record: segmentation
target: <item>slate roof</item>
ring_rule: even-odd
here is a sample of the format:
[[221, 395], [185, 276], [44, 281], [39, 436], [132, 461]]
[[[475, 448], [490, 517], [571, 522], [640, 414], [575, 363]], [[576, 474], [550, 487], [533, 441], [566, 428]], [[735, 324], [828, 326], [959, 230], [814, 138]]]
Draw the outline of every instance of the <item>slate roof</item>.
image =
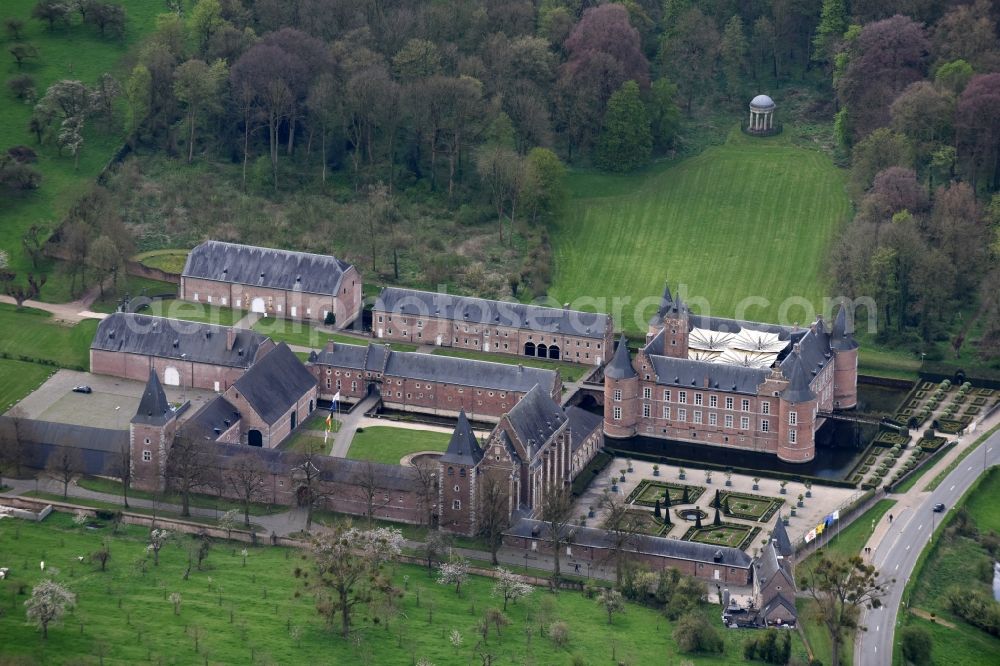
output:
[[831, 348], [838, 350], [849, 350], [858, 348], [858, 344], [853, 337], [853, 322], [848, 322], [846, 307], [842, 304], [835, 318], [833, 327], [831, 333]]
[[774, 544], [769, 542], [762, 550], [758, 559], [754, 561], [755, 576], [759, 584], [762, 588], [772, 580], [774, 576], [783, 576], [786, 580], [790, 588], [794, 591], [794, 582], [791, 574], [788, 569], [787, 561], [783, 559], [779, 559], [777, 551]]
[[227, 327], [209, 324], [184, 321], [141, 314], [120, 312], [111, 314], [99, 324], [90, 349], [168, 358], [245, 369], [252, 365], [261, 345], [268, 339], [264, 336], [251, 330], [238, 329], [232, 350], [227, 348]]
[[791, 557], [794, 553], [794, 549], [786, 530], [783, 522], [779, 516], [770, 538], [775, 541], [775, 545], [778, 553], [784, 557]]
[[812, 377], [807, 372], [803, 358], [796, 350], [782, 364], [782, 370], [789, 382], [788, 386], [782, 392], [781, 397], [792, 403], [808, 402], [816, 398], [810, 387]]
[[155, 370], [151, 368], [150, 375], [135, 415], [132, 419], [131, 423], [161, 426], [171, 419], [174, 415]]
[[457, 423], [446, 451], [440, 459], [441, 463], [474, 466], [483, 458], [483, 452], [463, 409], [458, 416]]
[[339, 292], [344, 273], [352, 266], [332, 256], [213, 241], [206, 241], [193, 249], [188, 256], [182, 275], [188, 277], [324, 295], [335, 295]]
[[756, 394], [760, 384], [764, 382], [770, 373], [769, 369], [764, 369], [670, 357], [650, 354], [649, 358], [654, 370], [656, 383], [660, 385], [702, 389], [706, 388], [704, 379], [708, 379], [708, 388], [722, 391], [749, 394]]
[[797, 610], [794, 603], [779, 593], [765, 602], [759, 613], [760, 618], [766, 618], [773, 611], [782, 606], [790, 613], [792, 617], [797, 619]]
[[[220, 395], [207, 403], [186, 421], [182, 427], [185, 432], [197, 441], [208, 440], [215, 441], [219, 435], [241, 420], [241, 416], [234, 405]], [[215, 432], [216, 427], [220, 432]]]
[[527, 448], [531, 455], [546, 442], [566, 423], [567, 417], [561, 406], [553, 400], [549, 394], [536, 385], [515, 405], [507, 412], [507, 417], [518, 439]]
[[[22, 419], [18, 425], [18, 432], [23, 441], [36, 445], [45, 444], [113, 453], [117, 454], [123, 445], [129, 443], [129, 431], [125, 429], [119, 430], [28, 419]], [[4, 415], [0, 420], [0, 433], [10, 434], [13, 430], [13, 421]]]
[[[729, 547], [720, 547], [677, 539], [646, 536], [638, 536], [627, 549], [633, 552], [670, 557], [722, 566], [747, 569], [751, 566], [752, 560], [744, 551]], [[570, 543], [588, 547], [609, 548], [613, 546], [612, 537], [606, 530], [587, 527], [567, 526], [566, 531]], [[547, 539], [547, 527], [544, 522], [530, 519], [522, 519], [504, 534], [514, 536], [541, 539]], [[718, 554], [720, 561], [714, 562]], [[532, 532], [537, 529], [537, 534]]]
[[518, 328], [547, 333], [563, 334], [596, 339], [603, 339], [609, 323], [609, 315], [501, 301], [392, 287], [386, 287], [381, 292], [373, 307], [373, 312], [442, 318], [456, 321]]
[[571, 406], [566, 409], [566, 413], [569, 423], [568, 427], [570, 432], [572, 448], [575, 452], [582, 443], [582, 442], [594, 432], [602, 427], [603, 419], [600, 415], [595, 414], [575, 406]]
[[616, 379], [625, 379], [633, 377], [637, 375], [632, 364], [628, 349], [627, 340], [623, 332], [620, 338], [611, 361], [607, 365], [604, 372], [605, 377]]
[[306, 393], [316, 385], [316, 380], [284, 342], [279, 344], [276, 348], [268, 353], [233, 384], [233, 388], [243, 395], [261, 418], [268, 424], [275, 424]]

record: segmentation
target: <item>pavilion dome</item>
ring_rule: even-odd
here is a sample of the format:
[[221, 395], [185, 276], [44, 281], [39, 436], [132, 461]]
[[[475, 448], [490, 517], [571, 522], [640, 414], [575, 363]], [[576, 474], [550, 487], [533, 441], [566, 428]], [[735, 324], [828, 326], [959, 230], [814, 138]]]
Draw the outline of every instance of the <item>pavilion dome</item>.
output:
[[768, 95], [760, 94], [753, 98], [750, 103], [750, 108], [758, 110], [772, 110], [776, 106], [773, 100]]

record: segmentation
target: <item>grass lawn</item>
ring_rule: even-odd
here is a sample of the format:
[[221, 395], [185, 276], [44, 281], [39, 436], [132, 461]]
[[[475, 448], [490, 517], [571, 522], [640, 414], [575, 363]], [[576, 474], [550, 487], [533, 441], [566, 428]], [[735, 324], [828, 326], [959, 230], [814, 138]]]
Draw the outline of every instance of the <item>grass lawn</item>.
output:
[[56, 369], [49, 367], [38, 364], [7, 359], [0, 359], [0, 409], [0, 413], [4, 412], [40, 386]]
[[0, 303], [0, 352], [14, 358], [27, 357], [31, 359], [47, 361], [59, 366], [85, 370], [89, 368], [89, 349], [98, 324], [97, 320], [86, 320], [72, 326], [63, 325], [54, 321], [49, 313], [39, 310], [27, 308], [17, 311], [14, 305]]
[[[934, 664], [947, 666], [995, 664], [1000, 650], [1000, 639], [970, 625], [951, 613], [945, 603], [945, 592], [954, 585], [969, 590], [977, 590], [992, 597], [992, 575], [988, 583], [977, 575], [980, 565], [990, 571], [992, 561], [984, 548], [972, 539], [958, 535], [949, 540], [939, 528], [929, 551], [924, 552], [911, 576], [912, 586], [909, 608], [924, 615], [924, 619], [918, 617], [904, 607], [900, 609], [900, 627], [914, 625], [926, 628], [931, 633], [933, 641], [932, 659]], [[995, 502], [1000, 493], [1000, 471], [992, 467], [965, 496], [962, 502], [980, 533], [1000, 530], [1000, 509]], [[897, 631], [894, 663], [902, 665]], [[933, 622], [925, 617], [933, 613], [941, 622]], [[955, 515], [950, 511], [949, 518]]]
[[[339, 343], [358, 345], [367, 345], [367, 340], [335, 333], [330, 333], [301, 322], [276, 318], [267, 318], [259, 320], [253, 325], [253, 329], [270, 337], [277, 342], [285, 342], [290, 345], [295, 345], [317, 349], [324, 347], [329, 339]], [[404, 343], [391, 343], [390, 347], [396, 351], [416, 351], [416, 345]]]
[[401, 458], [409, 454], [421, 451], [446, 451], [451, 436], [449, 433], [381, 426], [361, 428], [354, 437], [347, 455], [348, 459], [369, 460], [375, 462], [390, 464], [399, 464]]
[[[5, 87], [0, 96], [0, 146], [4, 150], [10, 146], [22, 144], [32, 147], [38, 154], [37, 167], [43, 177], [40, 188], [24, 195], [0, 198], [0, 246], [9, 252], [11, 269], [22, 275], [33, 268], [21, 245], [21, 236], [32, 224], [41, 224], [51, 231], [58, 225], [72, 204], [93, 185], [94, 179], [120, 145], [123, 137], [122, 102], [114, 125], [110, 131], [105, 130], [103, 119], [88, 121], [77, 169], [70, 155], [60, 156], [54, 141], [39, 147], [27, 129], [33, 106], [16, 100]], [[3, 0], [2, 17], [18, 17], [26, 22], [21, 39], [36, 47], [39, 55], [19, 71], [7, 51], [11, 41], [5, 32], [0, 39], [4, 57], [0, 62], [0, 77], [3, 81], [20, 72], [33, 76], [39, 96], [54, 80], [75, 79], [91, 86], [103, 72], [110, 72], [122, 83], [128, 74], [122, 64], [124, 57], [154, 26], [155, 16], [165, 11], [163, 4], [146, 0], [120, 0], [129, 15], [125, 39], [101, 39], [96, 28], [82, 25], [79, 13], [73, 12], [70, 27], [58, 27], [50, 33], [45, 23], [29, 18], [36, 0]], [[52, 271], [56, 262], [46, 260], [40, 269], [50, 275], [41, 295], [42, 300], [57, 302], [70, 300], [68, 277]]]
[[163, 270], [170, 273], [180, 274], [183, 270], [189, 251], [181, 249], [164, 249], [145, 252], [135, 256], [134, 259], [146, 266]]
[[687, 504], [694, 504], [706, 489], [702, 486], [695, 486], [648, 479], [643, 479], [629, 495], [625, 501], [640, 505], [654, 507], [657, 499], [661, 501], [661, 506], [665, 506], [663, 500], [666, 493], [669, 493], [670, 505], [684, 504], [684, 491], [686, 487], [688, 493]]
[[[280, 445], [279, 449], [298, 453], [321, 452], [328, 452], [333, 442], [328, 437], [328, 442], [324, 444], [325, 422], [326, 415], [330, 413], [325, 410], [319, 410], [296, 430], [295, 434]], [[331, 433], [339, 432], [342, 423], [335, 419], [331, 419]]]
[[555, 361], [518, 356], [478, 351], [446, 348], [441, 347], [433, 350], [432, 354], [499, 363], [514, 364], [520, 364], [526, 367], [539, 368], [559, 371], [562, 380], [567, 383], [577, 381], [586, 373], [592, 370], [593, 366], [582, 365], [573, 363]]
[[[811, 618], [815, 611], [816, 602], [809, 598], [800, 597], [795, 600], [799, 623], [814, 654], [814, 657], [824, 664], [832, 664], [830, 636], [825, 627], [820, 623]], [[853, 633], [846, 635], [840, 653], [842, 666], [853, 666], [853, 648], [854, 640]]]
[[690, 527], [683, 539], [695, 542], [732, 547], [741, 549], [746, 547], [752, 541], [754, 534], [760, 529], [755, 527], [732, 523], [722, 523], [718, 526], [713, 525], [709, 520], [702, 528]]
[[[67, 502], [86, 507], [103, 510], [114, 511], [122, 509], [121, 505], [117, 503], [91, 499], [70, 497], [66, 499], [59, 493], [52, 493], [41, 491], [28, 491], [22, 496], [37, 499], [60, 502]], [[218, 521], [213, 518], [196, 516], [182, 517], [176, 512], [157, 510], [154, 515], [216, 526]], [[152, 516], [154, 513], [152, 509], [137, 507], [130, 507], [129, 512]]]
[[[83, 477], [77, 480], [77, 485], [88, 490], [114, 495], [121, 499], [121, 484], [117, 480], [100, 477]], [[190, 506], [195, 507], [217, 509], [222, 512], [232, 509], [242, 510], [242, 503], [213, 496], [194, 493], [190, 498]], [[179, 494], [170, 494], [166, 493], [156, 494], [146, 491], [129, 489], [129, 498], [150, 500], [155, 498], [165, 504], [181, 505], [181, 498]], [[267, 515], [285, 511], [288, 507], [264, 504], [251, 504], [250, 509], [251, 515]], [[76, 501], [72, 496], [69, 501]]]
[[[837, 533], [834, 525], [835, 537], [820, 550], [825, 553], [847, 556], [858, 555], [872, 534], [872, 520], [877, 524], [896, 502], [895, 500], [882, 499], [848, 526]], [[805, 570], [811, 567], [818, 559], [815, 552], [806, 558], [798, 565], [800, 569]]]
[[90, 307], [91, 312], [115, 312], [123, 296], [127, 293], [132, 299], [146, 295], [176, 294], [178, 288], [176, 284], [134, 276], [125, 275], [120, 278], [118, 288], [113, 292], [109, 290], [105, 294], [103, 298], [99, 296]]
[[780, 499], [742, 493], [723, 492], [720, 498], [721, 508], [724, 515], [746, 520], [754, 520], [764, 522], [768, 522], [774, 513], [778, 511], [785, 500]]
[[[266, 547], [251, 549], [243, 567], [239, 544], [216, 541], [207, 558], [205, 571], [194, 569], [185, 581], [191, 538], [182, 536], [161, 550], [159, 566], [136, 567], [145, 550], [145, 530], [129, 527], [113, 537], [108, 527], [94, 530], [73, 526], [69, 515], [54, 514], [41, 524], [7, 520], [0, 524], [0, 542], [12, 573], [0, 591], [0, 600], [6, 611], [0, 618], [0, 641], [6, 658], [17, 661], [24, 658], [43, 663], [75, 663], [83, 655], [104, 655], [111, 663], [167, 662], [174, 663], [230, 662], [372, 664], [412, 664], [423, 658], [435, 664], [478, 663], [480, 650], [494, 655], [493, 663], [569, 664], [577, 654], [587, 663], [603, 663], [615, 655], [618, 662], [636, 664], [677, 663], [686, 658], [697, 664], [744, 665], [739, 648], [745, 633], [718, 630], [725, 642], [724, 654], [706, 656], [680, 655], [670, 635], [674, 626], [657, 611], [632, 604], [610, 624], [596, 602], [579, 593], [563, 592], [555, 596], [536, 588], [531, 597], [507, 608], [511, 624], [499, 637], [492, 631], [487, 645], [478, 648], [474, 626], [487, 608], [499, 605], [490, 595], [493, 580], [472, 576], [457, 596], [453, 587], [438, 585], [423, 567], [398, 564], [391, 569], [392, 580], [401, 589], [397, 615], [386, 623], [385, 614], [362, 605], [355, 608], [355, 636], [346, 641], [328, 628], [316, 612], [310, 577], [294, 575], [296, 568], [308, 573], [311, 568], [296, 550]], [[29, 589], [42, 578], [37, 562], [46, 560], [47, 573], [77, 594], [77, 607], [61, 626], [50, 627], [47, 642], [25, 621], [19, 587]], [[540, 609], [545, 608], [550, 620], [565, 620], [571, 633], [568, 648], [559, 648], [539, 633]], [[106, 573], [77, 557], [97, 550], [105, 537], [110, 541], [111, 556]], [[167, 597], [175, 592], [182, 597], [178, 615]], [[459, 647], [452, 646], [450, 631], [457, 630], [464, 639]], [[705, 606], [701, 612], [717, 623], [717, 608]], [[804, 648], [793, 634], [793, 654], [801, 656]]]
[[860, 350], [858, 368], [858, 374], [903, 379], [914, 381], [918, 378], [918, 372], [921, 364], [920, 360], [905, 350], [894, 350], [873, 346], [868, 340], [862, 340]]
[[969, 445], [944, 469], [923, 488], [924, 492], [930, 492], [936, 489], [952, 470], [953, 470], [988, 437], [1000, 429], [1000, 424], [981, 435], [976, 441]]
[[[687, 286], [680, 292], [698, 312], [783, 323], [805, 322], [824, 305], [822, 299], [830, 295], [824, 267], [830, 243], [850, 215], [850, 204], [844, 189], [845, 175], [824, 153], [791, 146], [787, 138], [749, 139], [734, 132], [725, 145], [711, 147], [695, 157], [677, 162], [660, 164], [631, 175], [610, 175], [590, 171], [573, 173], [570, 178], [571, 200], [569, 210], [553, 234], [555, 273], [550, 296], [579, 308], [578, 297], [597, 298], [596, 309], [614, 313], [617, 325], [634, 334], [644, 334], [666, 280], [675, 292], [679, 283]], [[809, 307], [782, 308], [782, 302], [791, 297], [807, 300]], [[620, 314], [609, 307], [614, 297], [632, 299]], [[741, 302], [752, 296], [759, 299], [740, 311]], [[643, 298], [650, 299], [640, 313], [633, 308]]]

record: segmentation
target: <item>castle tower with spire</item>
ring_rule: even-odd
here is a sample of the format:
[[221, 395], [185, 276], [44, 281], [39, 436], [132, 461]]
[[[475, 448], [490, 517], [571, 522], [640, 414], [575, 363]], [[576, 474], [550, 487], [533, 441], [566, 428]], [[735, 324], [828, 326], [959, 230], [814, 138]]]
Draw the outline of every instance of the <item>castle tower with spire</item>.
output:
[[859, 346], [853, 336], [853, 321], [849, 318], [846, 307], [842, 304], [835, 318], [830, 338], [830, 344], [835, 362], [834, 377], [833, 407], [837, 409], [849, 409], [857, 406], [857, 387]]
[[811, 370], [807, 369], [798, 342], [793, 348], [786, 388], [780, 393], [779, 408], [779, 434], [776, 453], [780, 461], [796, 463], [811, 461], [815, 456], [815, 442], [814, 438], [816, 414], [818, 406], [817, 396], [811, 388]]
[[176, 432], [177, 422], [177, 412], [171, 408], [155, 370], [151, 368], [148, 380], [137, 410], [130, 423], [131, 486], [140, 490], [159, 491], [165, 489], [165, 478], [168, 453]]
[[445, 453], [439, 460], [439, 527], [444, 531], [473, 536], [476, 524], [476, 484], [479, 464], [483, 457], [483, 452], [463, 409], [459, 415], [456, 426]]
[[611, 361], [605, 368], [604, 399], [604, 432], [608, 437], [625, 438], [635, 435], [638, 413], [639, 377], [634, 367], [629, 353], [627, 340], [622, 333]]
[[687, 358], [690, 326], [689, 310], [678, 295], [674, 297], [669, 289], [669, 285], [665, 285], [659, 309], [650, 324], [647, 334], [647, 344], [663, 331], [663, 349], [658, 352], [665, 356], [676, 358]]

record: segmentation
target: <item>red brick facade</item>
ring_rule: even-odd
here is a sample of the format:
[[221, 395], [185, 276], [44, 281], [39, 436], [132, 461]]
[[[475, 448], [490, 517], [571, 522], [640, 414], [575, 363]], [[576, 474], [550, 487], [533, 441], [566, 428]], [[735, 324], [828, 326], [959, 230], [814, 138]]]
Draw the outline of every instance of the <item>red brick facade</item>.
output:
[[[150, 368], [154, 368], [163, 385], [189, 387], [224, 392], [246, 372], [246, 367], [234, 367], [201, 363], [180, 359], [166, 358], [119, 352], [90, 349], [90, 369], [92, 373], [116, 376], [137, 381], [145, 381], [148, 377]], [[249, 360], [247, 367], [274, 348], [274, 343], [269, 339], [261, 345], [255, 358]]]

